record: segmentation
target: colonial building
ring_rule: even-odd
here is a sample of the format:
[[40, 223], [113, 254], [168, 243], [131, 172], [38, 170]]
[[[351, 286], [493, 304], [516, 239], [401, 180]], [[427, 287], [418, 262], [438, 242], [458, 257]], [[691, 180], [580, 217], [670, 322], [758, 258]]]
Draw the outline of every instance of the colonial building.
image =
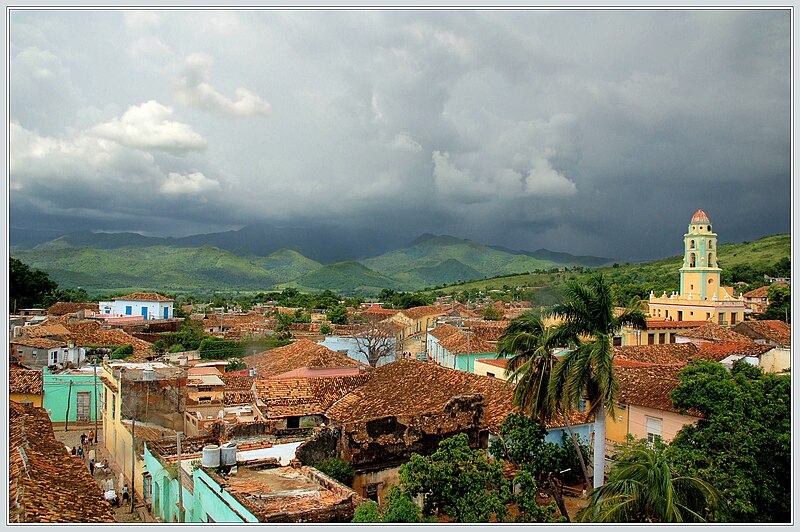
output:
[[745, 314], [748, 310], [742, 297], [734, 297], [732, 288], [720, 286], [721, 269], [717, 262], [717, 234], [712, 231], [712, 225], [704, 210], [697, 210], [692, 218], [687, 232], [684, 236], [684, 261], [680, 270], [680, 292], [658, 296], [651, 292], [649, 300], [649, 313], [651, 317], [679, 321], [690, 321], [699, 320], [710, 321], [725, 326], [734, 325], [744, 320]]

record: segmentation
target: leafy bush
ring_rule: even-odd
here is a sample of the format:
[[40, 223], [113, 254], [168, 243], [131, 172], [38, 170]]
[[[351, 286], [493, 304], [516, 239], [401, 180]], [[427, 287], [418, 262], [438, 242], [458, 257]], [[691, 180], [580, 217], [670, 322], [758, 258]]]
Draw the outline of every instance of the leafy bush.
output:
[[242, 355], [242, 347], [239, 342], [231, 340], [224, 340], [213, 337], [208, 337], [201, 341], [198, 349], [200, 357], [204, 359], [223, 359], [231, 357], [238, 357]]
[[124, 359], [133, 354], [133, 346], [130, 344], [126, 344], [128, 345], [121, 346], [114, 350], [111, 355], [111, 359]]
[[186, 351], [185, 347], [182, 344], [178, 343], [169, 347], [168, 352], [169, 353], [175, 353], [182, 352]]
[[320, 327], [320, 334], [326, 335], [331, 334], [332, 330], [332, 329], [330, 325], [326, 323], [322, 323]]
[[355, 475], [350, 463], [337, 457], [333, 457], [324, 460], [314, 465], [315, 468], [334, 479], [348, 486], [350, 486]]
[[378, 505], [375, 501], [369, 500], [362, 504], [356, 509], [352, 522], [357, 523], [372, 523], [381, 522]]

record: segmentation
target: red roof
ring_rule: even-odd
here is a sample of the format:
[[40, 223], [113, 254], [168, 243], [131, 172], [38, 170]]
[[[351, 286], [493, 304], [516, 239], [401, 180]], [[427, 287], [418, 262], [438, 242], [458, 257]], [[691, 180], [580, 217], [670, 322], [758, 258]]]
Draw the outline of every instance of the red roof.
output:
[[174, 300], [161, 295], [156, 293], [144, 293], [140, 292], [138, 293], [134, 293], [121, 297], [115, 298], [115, 301], [123, 300], [138, 301], [150, 301], [169, 302]]
[[476, 362], [480, 362], [489, 365], [500, 368], [505, 369], [507, 368], [510, 359], [506, 358], [484, 358], [480, 359], [477, 359]]
[[736, 325], [732, 330], [755, 340], [761, 340], [780, 345], [791, 345], [791, 328], [789, 324], [779, 320], [749, 320]]
[[707, 324], [708, 322], [704, 320], [694, 320], [672, 321], [660, 319], [647, 319], [646, 321], [648, 330], [653, 329], [675, 329], [699, 327]]
[[761, 344], [749, 343], [735, 343], [708, 343], [703, 345], [700, 350], [696, 353], [695, 358], [707, 360], [711, 360], [719, 362], [732, 355], [753, 356], [758, 356], [771, 350], [775, 347], [774, 346]]
[[691, 223], [710, 223], [710, 220], [707, 215], [702, 209], [698, 209], [694, 214], [691, 220]]

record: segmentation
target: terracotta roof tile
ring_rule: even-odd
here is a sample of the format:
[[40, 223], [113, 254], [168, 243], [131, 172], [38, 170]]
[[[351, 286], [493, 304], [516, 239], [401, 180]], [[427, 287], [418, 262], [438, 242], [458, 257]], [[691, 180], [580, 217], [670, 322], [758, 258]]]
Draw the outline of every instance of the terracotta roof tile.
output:
[[694, 357], [698, 359], [711, 360], [719, 362], [732, 355], [759, 356], [774, 348], [774, 346], [761, 344], [749, 343], [740, 343], [733, 342], [729, 343], [714, 343], [704, 344]]
[[423, 317], [444, 314], [451, 308], [448, 306], [421, 306], [417, 307], [414, 307], [400, 311], [402, 314], [407, 317], [415, 320]]
[[31, 338], [59, 337], [63, 338], [71, 332], [62, 324], [49, 324], [28, 326], [22, 328], [23, 334]]
[[460, 331], [439, 340], [439, 345], [454, 354], [485, 353], [491, 353], [496, 351], [496, 343], [491, 343], [484, 340], [476, 334], [465, 334]]
[[147, 301], [166, 302], [170, 302], [174, 301], [173, 299], [166, 297], [156, 293], [147, 293], [139, 292], [120, 297], [114, 299], [114, 300]]
[[687, 338], [705, 340], [715, 342], [732, 342], [747, 343], [751, 341], [748, 337], [737, 333], [729, 329], [721, 327], [713, 323], [706, 323], [706, 324], [688, 331], [680, 333], [679, 335]]
[[444, 338], [459, 332], [458, 328], [452, 325], [446, 323], [437, 325], [434, 329], [428, 331], [428, 334], [440, 340]]
[[763, 286], [758, 288], [757, 288], [746, 293], [742, 294], [745, 299], [752, 298], [768, 298], [768, 292], [769, 286]]
[[700, 327], [706, 325], [708, 322], [704, 320], [692, 320], [672, 321], [660, 319], [647, 319], [646, 321], [648, 330], [655, 329], [679, 329]]
[[352, 390], [364, 384], [368, 378], [368, 374], [332, 377], [259, 379], [255, 381], [256, 393], [258, 399], [265, 405], [262, 409], [265, 418], [269, 419], [290, 416], [321, 414], [331, 405], [340, 399]]
[[691, 223], [710, 223], [708, 216], [702, 209], [698, 209], [693, 215], [692, 220], [691, 218]]
[[89, 310], [98, 311], [99, 307], [98, 303], [61, 302], [57, 302], [47, 308], [47, 313], [50, 315], [62, 316], [68, 314], [73, 314], [78, 312], [81, 310]]
[[744, 335], [754, 340], [764, 340], [779, 345], [783, 345], [787, 346], [791, 345], [791, 328], [789, 324], [779, 320], [749, 320], [738, 324], [733, 328], [734, 332]]
[[[356, 422], [391, 415], [401, 416], [443, 413], [446, 406], [457, 396], [479, 394], [483, 396], [483, 413], [480, 424], [496, 434], [507, 415], [515, 410], [513, 406], [513, 387], [498, 379], [447, 368], [413, 359], [404, 359], [373, 370], [364, 385], [354, 390], [327, 410], [326, 415], [339, 423]], [[585, 414], [578, 413], [570, 418], [577, 424], [586, 422]], [[554, 421], [549, 427], [562, 426], [563, 421]]]
[[103, 500], [103, 493], [85, 465], [68, 454], [64, 445], [55, 439], [51, 423], [46, 411], [41, 408], [23, 407], [12, 401], [9, 406], [9, 522], [14, 523], [38, 522], [43, 523], [65, 523], [114, 522], [114, 512], [109, 503]]
[[503, 333], [504, 333], [510, 322], [506, 320], [500, 320], [498, 321], [465, 321], [464, 325], [475, 333], [475, 336], [490, 342], [496, 342]]
[[43, 375], [42, 371], [31, 370], [9, 369], [9, 392], [20, 394], [42, 394], [43, 386]]
[[[629, 404], [673, 412], [679, 412], [674, 408], [670, 394], [680, 383], [677, 374], [683, 366], [677, 365], [649, 365], [640, 367], [616, 366], [615, 372], [619, 385], [619, 390], [617, 396], [617, 402], [621, 404]], [[690, 410], [689, 414], [699, 418], [700, 413]]]
[[677, 364], [686, 364], [688, 360], [694, 357], [700, 348], [691, 342], [685, 343], [657, 344], [650, 345], [613, 347], [613, 351], [615, 360], [620, 359], [629, 361], [668, 365]]
[[10, 344], [41, 349], [50, 349], [67, 346], [67, 342], [60, 340], [56, 340], [48, 338], [15, 338], [10, 341]]
[[302, 368], [321, 368], [354, 367], [364, 366], [363, 364], [345, 355], [332, 350], [326, 347], [306, 339], [301, 339], [291, 344], [263, 352], [256, 355], [256, 368], [261, 376], [277, 375]]
[[476, 362], [480, 362], [489, 365], [500, 368], [505, 369], [508, 367], [508, 363], [510, 359], [506, 358], [499, 358], [501, 359], [493, 358], [484, 358], [480, 359], [477, 359]]

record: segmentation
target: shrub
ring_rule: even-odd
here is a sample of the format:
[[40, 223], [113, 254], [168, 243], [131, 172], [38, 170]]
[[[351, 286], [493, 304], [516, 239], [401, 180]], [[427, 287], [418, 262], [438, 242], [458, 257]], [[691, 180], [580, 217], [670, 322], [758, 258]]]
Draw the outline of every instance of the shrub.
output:
[[326, 459], [314, 465], [315, 468], [334, 479], [348, 486], [350, 486], [355, 475], [350, 463], [337, 457]]
[[111, 358], [114, 359], [126, 359], [129, 355], [133, 354], [133, 346], [130, 344], [121, 346], [112, 351]]
[[381, 521], [377, 504], [375, 501], [369, 500], [358, 507], [355, 512], [352, 522], [357, 523], [375, 523]]

